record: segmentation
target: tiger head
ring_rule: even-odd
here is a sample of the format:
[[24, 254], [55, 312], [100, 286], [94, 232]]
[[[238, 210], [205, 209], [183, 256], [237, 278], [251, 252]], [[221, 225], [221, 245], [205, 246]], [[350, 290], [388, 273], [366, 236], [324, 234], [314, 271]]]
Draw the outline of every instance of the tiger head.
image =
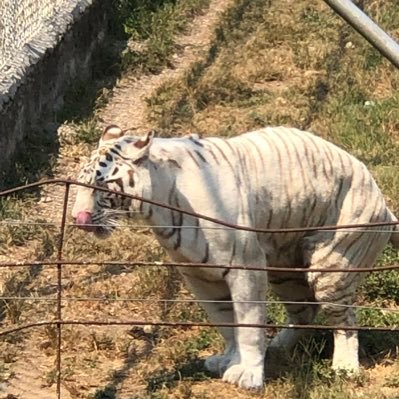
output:
[[[82, 167], [78, 177], [78, 182], [133, 195], [142, 196], [145, 187], [146, 175], [146, 170], [145, 166], [148, 161], [149, 150], [154, 136], [154, 132], [150, 132], [143, 138], [128, 136], [123, 136], [124, 131], [114, 124], [105, 129], [98, 146], [92, 153], [89, 161]], [[121, 213], [132, 210], [132, 199], [113, 193], [97, 190], [82, 186], [78, 186], [76, 199], [72, 211], [72, 216], [75, 220], [75, 224], [83, 230], [92, 232], [100, 238], [106, 238], [112, 232]], [[142, 201], [137, 201], [139, 206]]]

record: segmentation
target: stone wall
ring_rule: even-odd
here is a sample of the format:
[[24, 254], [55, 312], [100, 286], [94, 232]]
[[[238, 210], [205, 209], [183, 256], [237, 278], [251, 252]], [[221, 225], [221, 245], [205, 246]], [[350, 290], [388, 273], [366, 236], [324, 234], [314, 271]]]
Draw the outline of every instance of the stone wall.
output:
[[[10, 44], [0, 43], [0, 51], [4, 51], [0, 60], [0, 150], [2, 154], [0, 158], [0, 170], [4, 171], [8, 167], [13, 154], [19, 141], [26, 137], [34, 127], [38, 128], [39, 120], [41, 127], [47, 121], [54, 120], [54, 113], [62, 106], [64, 93], [76, 79], [90, 79], [94, 52], [103, 42], [109, 30], [109, 18], [111, 7], [111, 0], [62, 0], [64, 8], [58, 8], [57, 12], [47, 19], [42, 29], [35, 28], [36, 32], [20, 47], [15, 49], [12, 57], [6, 53], [5, 48], [10, 49]], [[3, 22], [0, 18], [0, 29], [4, 28], [4, 15]], [[48, 3], [48, 0], [35, 0], [39, 2]]]

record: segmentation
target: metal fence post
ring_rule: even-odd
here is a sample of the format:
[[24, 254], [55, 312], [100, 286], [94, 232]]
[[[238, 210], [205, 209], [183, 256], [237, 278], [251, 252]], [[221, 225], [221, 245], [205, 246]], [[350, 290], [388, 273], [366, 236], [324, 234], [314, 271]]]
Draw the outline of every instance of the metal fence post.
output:
[[68, 202], [69, 195], [70, 189], [70, 183], [66, 181], [65, 185], [65, 189], [63, 206], [63, 210], [60, 229], [60, 235], [58, 243], [57, 256], [57, 322], [56, 326], [57, 330], [57, 345], [56, 366], [57, 382], [56, 387], [57, 399], [61, 399], [61, 350], [62, 338], [61, 334], [62, 326], [62, 271], [63, 249], [67, 214]]
[[394, 64], [399, 69], [399, 44], [393, 39], [370, 18], [363, 12], [350, 0], [324, 0], [328, 5], [356, 30], [370, 43], [384, 56]]

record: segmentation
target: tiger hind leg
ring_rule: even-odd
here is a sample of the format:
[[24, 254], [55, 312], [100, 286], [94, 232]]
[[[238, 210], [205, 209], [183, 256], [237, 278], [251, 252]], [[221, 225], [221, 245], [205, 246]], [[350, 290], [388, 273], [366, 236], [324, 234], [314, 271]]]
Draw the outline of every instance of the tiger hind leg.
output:
[[[329, 326], [343, 326], [351, 328], [356, 326], [356, 319], [354, 310], [352, 307], [357, 287], [361, 277], [359, 273], [349, 273], [344, 271], [341, 273], [309, 273], [314, 285], [316, 300], [321, 303], [321, 308]], [[339, 329], [333, 331], [334, 343], [332, 366], [334, 370], [343, 370], [352, 374], [358, 372], [359, 368], [358, 341], [358, 332], [355, 330], [350, 330]], [[351, 267], [357, 267], [359, 263], [353, 263], [343, 257], [337, 261], [338, 256], [333, 256], [334, 263], [324, 263], [324, 268], [333, 267], [338, 267], [344, 269]], [[312, 267], [323, 267], [316, 264]]]
[[[386, 232], [381, 232], [381, 226], [376, 232], [371, 229], [367, 231], [342, 231], [333, 233], [329, 238], [321, 232], [309, 237], [304, 245], [308, 250], [305, 256], [310, 265], [308, 276], [309, 284], [313, 287], [316, 300], [320, 303], [329, 325], [345, 326], [350, 329], [340, 329], [334, 331], [334, 348], [332, 366], [334, 370], [344, 370], [351, 373], [355, 373], [359, 370], [358, 337], [358, 332], [349, 328], [356, 328], [356, 319], [353, 304], [357, 288], [364, 274], [355, 272], [346, 272], [348, 268], [355, 269], [361, 267], [372, 267], [375, 263], [377, 257], [391, 237], [391, 227], [385, 228]], [[370, 222], [388, 222], [393, 220], [392, 215], [381, 200], [380, 207], [375, 208], [368, 220]], [[316, 268], [328, 269], [333, 268], [340, 268], [343, 272], [311, 272]], [[337, 224], [351, 224], [357, 220], [337, 220]], [[367, 221], [366, 217], [362, 220]]]
[[[354, 274], [344, 273], [343, 281], [348, 280], [346, 291], [340, 290], [338, 284], [335, 292], [326, 292], [316, 289], [316, 299], [322, 303], [322, 309], [327, 319], [328, 324], [332, 326], [356, 327], [356, 318], [354, 310], [350, 307], [353, 303], [354, 289], [357, 285], [357, 275], [354, 279]], [[358, 332], [349, 330], [340, 329], [333, 331], [334, 343], [334, 349], [332, 363], [332, 368], [337, 371], [343, 370], [352, 374], [358, 372], [359, 368], [359, 353]]]
[[[351, 373], [356, 373], [359, 369], [359, 357], [358, 332], [355, 330], [351, 331], [345, 330], [334, 330], [333, 334], [334, 340], [334, 349], [332, 363], [332, 368], [337, 371], [345, 371]], [[356, 324], [356, 318], [353, 309], [350, 308], [346, 309], [338, 309], [329, 309], [329, 311], [324, 310], [328, 318], [331, 325], [340, 324], [350, 327], [354, 327]]]

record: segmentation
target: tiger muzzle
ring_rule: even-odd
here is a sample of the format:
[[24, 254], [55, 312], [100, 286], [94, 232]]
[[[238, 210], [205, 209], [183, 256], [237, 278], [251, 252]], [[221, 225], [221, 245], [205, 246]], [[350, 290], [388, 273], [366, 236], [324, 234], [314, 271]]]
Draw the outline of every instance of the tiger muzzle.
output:
[[90, 212], [84, 211], [80, 211], [76, 216], [75, 221], [75, 225], [79, 228], [86, 231], [91, 232], [95, 231], [95, 227], [92, 222], [92, 215]]

